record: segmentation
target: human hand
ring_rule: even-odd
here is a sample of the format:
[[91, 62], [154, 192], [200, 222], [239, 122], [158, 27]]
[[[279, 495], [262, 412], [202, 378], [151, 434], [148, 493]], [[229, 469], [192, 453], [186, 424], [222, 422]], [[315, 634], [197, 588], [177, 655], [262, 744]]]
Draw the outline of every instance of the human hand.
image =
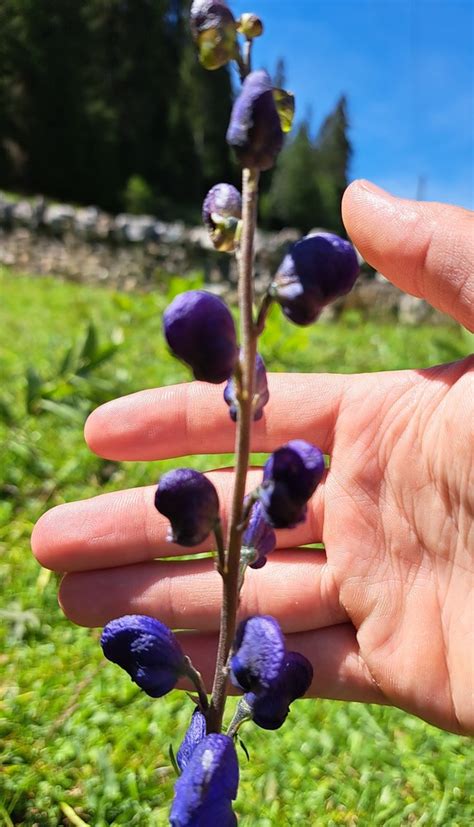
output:
[[[313, 696], [393, 704], [444, 728], [463, 733], [474, 732], [472, 677], [474, 498], [470, 478], [474, 449], [473, 358], [437, 368], [353, 376], [280, 374], [270, 377], [270, 400], [262, 420], [254, 425], [252, 451], [271, 451], [294, 437], [317, 443], [331, 458], [331, 467], [310, 503], [307, 522], [291, 531], [278, 531], [278, 547], [261, 571], [248, 571], [242, 595], [241, 615], [259, 613], [275, 615], [287, 635], [289, 647], [304, 654], [314, 665]], [[31, 538], [34, 552], [41, 564], [66, 573], [61, 585], [60, 602], [69, 619], [93, 627], [125, 613], [153, 614], [169, 626], [198, 631], [184, 634], [186, 650], [211, 682], [217, 640], [221, 585], [210, 560], [162, 562], [154, 558], [190, 552], [165, 542], [167, 523], [153, 506], [154, 487], [104, 495], [53, 509], [40, 519]], [[457, 208], [401, 201], [358, 181], [347, 190], [342, 208], [346, 227], [364, 257], [404, 290], [423, 297], [472, 329], [474, 288], [470, 214]], [[100, 407], [88, 420], [85, 437], [94, 452], [113, 460], [150, 460], [199, 453], [232, 452], [235, 429], [216, 386], [192, 383], [133, 394]], [[232, 488], [232, 470], [209, 473], [226, 512]], [[254, 488], [262, 476], [256, 470], [249, 473], [248, 488]], [[324, 541], [325, 551], [299, 546]], [[210, 541], [194, 551], [211, 549]]]

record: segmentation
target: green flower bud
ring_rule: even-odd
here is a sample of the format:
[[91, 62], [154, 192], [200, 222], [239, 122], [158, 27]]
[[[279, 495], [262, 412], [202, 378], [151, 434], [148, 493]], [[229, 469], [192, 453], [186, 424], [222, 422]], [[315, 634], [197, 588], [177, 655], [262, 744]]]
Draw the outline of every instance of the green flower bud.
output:
[[203, 204], [202, 213], [203, 221], [209, 232], [214, 248], [222, 252], [234, 252], [240, 234], [242, 205], [241, 200], [241, 195], [235, 187], [229, 184], [223, 183], [214, 186], [207, 194]]
[[248, 39], [252, 39], [261, 36], [263, 32], [263, 24], [260, 18], [255, 13], [243, 13], [237, 21], [237, 31]]
[[193, 37], [198, 47], [198, 54], [201, 65], [208, 70], [215, 70], [225, 65], [236, 56], [236, 39], [237, 35], [236, 22], [231, 11], [223, 0], [194, 0], [190, 12], [190, 24]]

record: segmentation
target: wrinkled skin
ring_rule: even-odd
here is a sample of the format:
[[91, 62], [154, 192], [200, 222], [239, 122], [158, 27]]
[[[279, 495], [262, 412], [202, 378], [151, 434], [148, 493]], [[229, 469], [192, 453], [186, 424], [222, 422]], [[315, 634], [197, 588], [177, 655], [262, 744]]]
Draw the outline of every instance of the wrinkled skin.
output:
[[[291, 438], [311, 440], [331, 456], [331, 466], [309, 504], [308, 521], [291, 531], [278, 532], [278, 548], [261, 571], [250, 571], [243, 592], [241, 614], [275, 615], [287, 636], [287, 647], [305, 654], [315, 669], [310, 695], [393, 704], [452, 732], [474, 732], [472, 637], [474, 624], [473, 569], [474, 362], [472, 358], [429, 369], [362, 375], [276, 375], [270, 378], [270, 401], [253, 432], [253, 450], [270, 452]], [[84, 502], [59, 506], [42, 517], [33, 534], [33, 550], [42, 564], [66, 573], [59, 598], [64, 611], [74, 622], [95, 627], [124, 612], [149, 612], [170, 626], [199, 629], [200, 636], [182, 635], [182, 645], [210, 682], [216, 642], [220, 596], [219, 579], [207, 561], [158, 563], [153, 558], [183, 550], [165, 546], [166, 524], [155, 513], [151, 488], [108, 494]], [[401, 288], [424, 298], [471, 329], [474, 321], [473, 240], [472, 215], [459, 208], [397, 200], [365, 182], [355, 182], [344, 195], [343, 214], [348, 233], [365, 258]], [[194, 384], [142, 392], [107, 404], [91, 415], [86, 427], [86, 440], [96, 453], [115, 460], [141, 460], [232, 450], [234, 430], [219, 388]], [[232, 470], [210, 473], [222, 503], [230, 503]], [[297, 547], [322, 540], [326, 551]], [[261, 479], [261, 471], [249, 474], [249, 490]]]

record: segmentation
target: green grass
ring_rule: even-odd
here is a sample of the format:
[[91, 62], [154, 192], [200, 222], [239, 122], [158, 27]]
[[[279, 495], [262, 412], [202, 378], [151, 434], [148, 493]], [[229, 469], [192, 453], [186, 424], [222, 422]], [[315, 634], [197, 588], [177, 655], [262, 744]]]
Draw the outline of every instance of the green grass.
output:
[[[187, 372], [167, 354], [161, 332], [161, 315], [167, 300], [164, 294], [133, 296], [0, 270], [0, 361], [3, 379], [0, 393], [5, 423], [0, 425], [3, 496], [0, 506], [0, 567], [1, 597], [0, 656], [0, 824], [29, 827], [67, 825], [160, 827], [166, 825], [173, 781], [168, 756], [168, 744], [179, 745], [191, 708], [177, 692], [155, 703], [141, 694], [117, 668], [102, 660], [96, 632], [74, 627], [62, 617], [56, 601], [57, 577], [40, 570], [29, 551], [29, 538], [34, 521], [49, 506], [106, 490], [148, 483], [173, 462], [112, 465], [91, 456], [83, 444], [80, 420], [96, 400], [145, 387], [186, 380]], [[468, 741], [440, 731], [397, 710], [324, 701], [295, 703], [290, 718], [278, 734], [247, 728], [244, 737], [252, 760], [248, 764], [242, 752], [242, 778], [236, 807], [242, 827], [291, 827], [295, 825], [431, 825], [468, 827], [474, 820]], [[263, 340], [262, 352], [273, 370], [346, 372], [426, 366], [467, 353], [472, 342], [457, 328], [407, 327], [363, 321], [353, 313], [336, 325], [320, 324], [304, 330], [288, 325], [274, 312]], [[51, 377], [68, 345], [81, 340], [91, 319], [99, 328], [102, 341], [121, 343], [114, 358], [97, 370], [97, 382], [64, 417], [49, 413], [25, 415], [26, 366], [32, 365], [42, 377]], [[229, 457], [205, 457], [193, 461], [202, 468], [228, 463]], [[179, 278], [171, 283], [170, 292], [177, 292], [189, 283]]]

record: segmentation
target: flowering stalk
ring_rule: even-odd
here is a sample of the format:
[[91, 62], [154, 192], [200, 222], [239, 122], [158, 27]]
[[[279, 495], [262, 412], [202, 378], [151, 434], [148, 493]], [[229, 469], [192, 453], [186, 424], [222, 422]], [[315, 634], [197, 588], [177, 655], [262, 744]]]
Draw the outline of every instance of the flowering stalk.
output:
[[250, 450], [251, 425], [253, 410], [253, 394], [257, 337], [253, 317], [253, 275], [254, 241], [258, 193], [259, 170], [245, 168], [242, 177], [242, 230], [239, 257], [239, 303], [241, 332], [241, 373], [237, 391], [239, 410], [237, 421], [235, 479], [228, 539], [227, 565], [223, 575], [223, 594], [219, 642], [214, 680], [208, 720], [208, 732], [219, 732], [221, 728], [227, 690], [228, 669], [227, 662], [235, 631], [239, 596], [239, 580], [240, 558], [243, 529], [243, 505]]
[[[283, 144], [283, 133], [290, 130], [294, 107], [293, 95], [274, 87], [267, 72], [250, 70], [252, 41], [263, 33], [263, 23], [255, 14], [245, 13], [236, 21], [225, 0], [193, 0], [189, 16], [201, 64], [210, 71], [236, 60], [243, 86], [234, 103], [226, 138], [242, 168], [242, 194], [232, 184], [216, 183], [204, 198], [202, 216], [214, 248], [223, 253], [237, 253], [239, 277], [240, 338], [227, 304], [207, 290], [190, 290], [176, 296], [163, 315], [164, 333], [171, 351], [190, 368], [195, 380], [225, 385], [222, 401], [236, 425], [234, 489], [226, 538], [222, 527], [219, 498], [215, 487], [205, 475], [191, 468], [178, 468], [162, 475], [155, 492], [155, 508], [169, 520], [168, 539], [185, 548], [196, 547], [213, 535], [215, 539], [215, 563], [222, 582], [221, 621], [215, 672], [210, 702], [200, 674], [171, 630], [154, 617], [132, 615], [111, 620], [100, 639], [106, 657], [123, 668], [152, 699], [164, 696], [185, 676], [196, 687], [195, 708], [175, 762], [179, 776], [170, 815], [170, 827], [197, 827], [210, 824], [236, 827], [237, 819], [232, 807], [238, 788], [238, 765], [234, 742], [239, 727], [248, 720], [264, 730], [280, 729], [288, 716], [291, 702], [307, 693], [313, 678], [313, 666], [302, 654], [288, 651], [278, 620], [266, 615], [247, 617], [235, 628], [240, 592], [247, 568], [261, 569], [276, 546], [275, 528], [293, 528], [306, 518], [308, 503], [325, 472], [324, 456], [318, 447], [296, 438], [275, 450], [264, 465], [262, 481], [247, 497], [245, 491], [250, 451], [252, 422], [262, 418], [269, 396], [265, 364], [257, 349], [257, 338], [263, 333], [269, 308], [275, 302], [289, 321], [302, 326], [315, 322], [327, 304], [352, 289], [359, 268], [353, 245], [329, 232], [309, 234], [288, 250], [254, 316], [253, 271], [259, 176], [274, 165]], [[229, 680], [244, 693], [226, 735], [221, 733]], [[246, 39], [241, 51], [237, 33]]]

